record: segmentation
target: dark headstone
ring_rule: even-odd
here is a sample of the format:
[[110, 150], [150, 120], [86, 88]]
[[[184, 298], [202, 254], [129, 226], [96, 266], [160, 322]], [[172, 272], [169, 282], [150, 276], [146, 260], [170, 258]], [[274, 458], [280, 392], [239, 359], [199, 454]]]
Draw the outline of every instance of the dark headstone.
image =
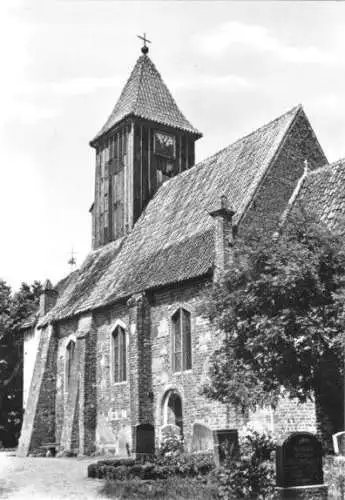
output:
[[218, 465], [222, 464], [226, 459], [235, 460], [239, 457], [239, 448], [238, 431], [235, 429], [222, 429], [213, 431], [214, 446], [215, 460]]
[[136, 454], [137, 458], [143, 460], [151, 458], [154, 454], [155, 448], [155, 435], [154, 426], [150, 424], [141, 424], [136, 427]]
[[277, 447], [276, 460], [277, 486], [284, 488], [303, 486], [319, 485], [323, 484], [322, 453], [322, 446], [319, 440], [313, 434], [305, 432], [299, 432], [291, 435], [281, 444], [283, 445]]

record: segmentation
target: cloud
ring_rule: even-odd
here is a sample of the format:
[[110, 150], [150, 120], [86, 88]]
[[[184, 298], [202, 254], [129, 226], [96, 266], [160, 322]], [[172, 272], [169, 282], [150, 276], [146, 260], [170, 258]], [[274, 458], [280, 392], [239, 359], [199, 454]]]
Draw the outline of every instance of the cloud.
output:
[[332, 53], [320, 49], [314, 46], [297, 46], [286, 44], [277, 38], [273, 37], [265, 27], [257, 25], [251, 25], [238, 22], [229, 22], [221, 25], [217, 30], [205, 35], [196, 35], [193, 40], [193, 44], [198, 50], [207, 55], [217, 56], [221, 56], [233, 45], [241, 45], [256, 52], [263, 52], [272, 54], [284, 61], [296, 63], [334, 63], [334, 57]]
[[102, 88], [117, 88], [124, 84], [124, 82], [121, 78], [117, 77], [81, 77], [59, 82], [53, 82], [49, 84], [45, 84], [46, 91], [61, 95], [75, 95], [88, 94]]
[[201, 90], [208, 90], [206, 89], [219, 90], [235, 91], [242, 90], [249, 90], [255, 87], [254, 83], [248, 79], [239, 75], [234, 74], [222, 75], [200, 74], [202, 75], [187, 75], [181, 78], [167, 78], [169, 85], [172, 89], [183, 89], [192, 90], [196, 89]]

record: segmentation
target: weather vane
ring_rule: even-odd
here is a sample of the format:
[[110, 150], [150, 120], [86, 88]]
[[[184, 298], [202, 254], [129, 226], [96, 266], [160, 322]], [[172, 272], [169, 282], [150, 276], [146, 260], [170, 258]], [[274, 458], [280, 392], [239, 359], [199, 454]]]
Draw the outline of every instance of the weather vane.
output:
[[144, 44], [142, 48], [141, 49], [142, 53], [146, 55], [148, 53], [149, 49], [147, 45], [147, 43], [152, 43], [151, 41], [146, 38], [146, 33], [144, 33], [144, 36], [137, 35], [138, 38], [142, 40], [143, 40]]
[[70, 266], [72, 272], [76, 267], [76, 261], [75, 254], [73, 247], [71, 251], [71, 256], [69, 260], [67, 261]]

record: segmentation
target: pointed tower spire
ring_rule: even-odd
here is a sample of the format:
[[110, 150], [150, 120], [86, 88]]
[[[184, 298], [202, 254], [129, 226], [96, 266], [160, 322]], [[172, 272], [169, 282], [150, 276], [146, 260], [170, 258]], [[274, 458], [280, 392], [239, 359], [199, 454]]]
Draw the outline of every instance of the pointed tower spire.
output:
[[93, 248], [95, 248], [117, 239], [129, 232], [151, 198], [165, 180], [193, 166], [195, 158], [195, 141], [202, 135], [187, 119], [179, 108], [157, 69], [148, 55], [147, 43], [151, 43], [145, 35], [138, 37], [143, 41], [142, 54], [138, 59], [129, 77], [112, 112], [103, 127], [90, 143], [96, 150], [95, 198], [92, 213]]
[[148, 48], [145, 44], [142, 49], [147, 48], [145, 54], [139, 57], [130, 75], [112, 112], [103, 127], [89, 144], [94, 147], [99, 139], [114, 127], [122, 120], [130, 116], [151, 120], [157, 123], [171, 127], [192, 134], [196, 139], [201, 137], [202, 135], [185, 117], [177, 105], [174, 99], [156, 67], [147, 54]]

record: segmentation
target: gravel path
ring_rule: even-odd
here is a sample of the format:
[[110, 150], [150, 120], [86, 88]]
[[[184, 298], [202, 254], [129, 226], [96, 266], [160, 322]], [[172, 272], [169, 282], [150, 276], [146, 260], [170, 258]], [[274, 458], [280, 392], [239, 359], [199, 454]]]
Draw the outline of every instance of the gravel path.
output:
[[96, 460], [88, 458], [87, 459], [65, 458], [21, 458], [14, 456], [14, 452], [0, 452], [0, 499], [23, 500], [30, 500], [81, 499], [85, 500], [92, 499], [100, 499], [107, 498], [99, 493], [103, 485], [103, 480], [87, 479], [87, 465]]

